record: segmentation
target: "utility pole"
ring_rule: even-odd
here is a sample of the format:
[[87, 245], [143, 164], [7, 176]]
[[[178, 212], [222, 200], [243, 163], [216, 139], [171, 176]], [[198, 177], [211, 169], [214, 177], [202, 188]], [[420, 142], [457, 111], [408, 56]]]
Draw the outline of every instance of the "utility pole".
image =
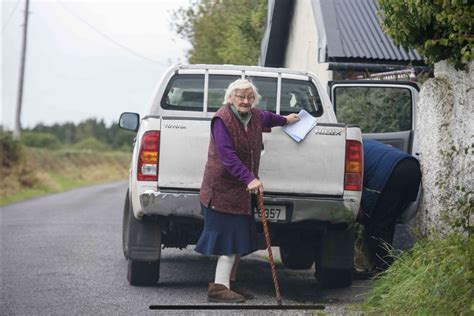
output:
[[22, 45], [22, 52], [20, 64], [20, 68], [18, 88], [17, 103], [15, 122], [15, 125], [13, 133], [13, 139], [19, 140], [21, 136], [21, 113], [23, 94], [24, 77], [25, 69], [26, 56], [27, 38], [28, 22], [29, 8], [29, 0], [26, 0], [24, 15], [24, 23]]

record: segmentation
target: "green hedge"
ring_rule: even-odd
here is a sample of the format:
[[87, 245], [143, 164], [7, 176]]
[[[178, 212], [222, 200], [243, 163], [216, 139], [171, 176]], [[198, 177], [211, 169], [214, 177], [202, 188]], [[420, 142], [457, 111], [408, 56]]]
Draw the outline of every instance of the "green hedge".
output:
[[466, 0], [434, 0], [430, 1], [412, 0], [378, 0], [383, 29], [396, 43], [406, 48], [414, 48], [425, 57], [428, 64], [443, 60], [447, 60], [458, 69], [465, 69], [466, 65], [473, 59], [472, 46], [474, 39], [473, 25], [474, 17], [474, 6], [472, 1]]
[[21, 160], [23, 156], [23, 152], [22, 148], [21, 143], [13, 139], [11, 133], [7, 133], [2, 131], [0, 134], [0, 139], [1, 161], [1, 166], [6, 168], [10, 168]]
[[110, 150], [110, 147], [102, 142], [93, 137], [88, 137], [73, 145], [73, 148], [78, 149], [82, 149], [96, 151], [105, 151]]
[[24, 132], [21, 137], [22, 143], [30, 147], [40, 148], [55, 149], [59, 148], [61, 145], [59, 139], [53, 134], [45, 132]]

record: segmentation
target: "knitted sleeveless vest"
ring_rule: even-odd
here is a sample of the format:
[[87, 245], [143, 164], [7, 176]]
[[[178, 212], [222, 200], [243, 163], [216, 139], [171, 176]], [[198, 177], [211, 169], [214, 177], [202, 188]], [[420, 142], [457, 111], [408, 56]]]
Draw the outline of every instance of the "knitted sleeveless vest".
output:
[[[250, 193], [246, 191], [246, 184], [233, 177], [225, 168], [219, 159], [217, 151], [212, 135], [211, 135], [206, 166], [200, 192], [200, 202], [205, 206], [224, 213], [251, 215], [251, 197]], [[260, 156], [262, 145], [262, 133], [261, 114], [259, 109], [251, 109], [252, 116], [247, 126], [247, 131], [245, 131], [243, 124], [239, 122], [230, 109], [231, 104], [226, 104], [216, 112], [215, 117], [219, 117], [224, 123], [230, 134], [237, 156], [252, 173], [257, 177], [259, 168]]]

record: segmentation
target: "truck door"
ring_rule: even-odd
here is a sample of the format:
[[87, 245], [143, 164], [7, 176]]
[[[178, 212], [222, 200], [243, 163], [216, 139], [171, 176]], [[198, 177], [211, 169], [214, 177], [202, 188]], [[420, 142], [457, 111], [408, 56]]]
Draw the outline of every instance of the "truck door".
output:
[[338, 121], [349, 124], [355, 124], [359, 125], [363, 133], [363, 137], [380, 141], [398, 148], [409, 153], [413, 153], [416, 151], [413, 143], [415, 126], [415, 106], [417, 101], [419, 88], [416, 83], [412, 82], [375, 80], [346, 80], [342, 81], [333, 81], [329, 83], [330, 95], [336, 114]]

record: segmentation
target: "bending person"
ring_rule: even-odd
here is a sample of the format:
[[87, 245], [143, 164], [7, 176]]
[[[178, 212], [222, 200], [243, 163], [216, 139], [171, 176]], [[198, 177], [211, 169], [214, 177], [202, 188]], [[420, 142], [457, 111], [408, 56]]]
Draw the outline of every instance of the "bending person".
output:
[[392, 245], [396, 222], [397, 219], [406, 208], [410, 202], [416, 200], [421, 180], [420, 166], [418, 160], [407, 153], [380, 142], [368, 139], [364, 139], [363, 143], [364, 151], [364, 183], [359, 220], [364, 225], [364, 238], [368, 247], [369, 253], [376, 270], [384, 270], [392, 263], [393, 259], [388, 253], [387, 248]]

